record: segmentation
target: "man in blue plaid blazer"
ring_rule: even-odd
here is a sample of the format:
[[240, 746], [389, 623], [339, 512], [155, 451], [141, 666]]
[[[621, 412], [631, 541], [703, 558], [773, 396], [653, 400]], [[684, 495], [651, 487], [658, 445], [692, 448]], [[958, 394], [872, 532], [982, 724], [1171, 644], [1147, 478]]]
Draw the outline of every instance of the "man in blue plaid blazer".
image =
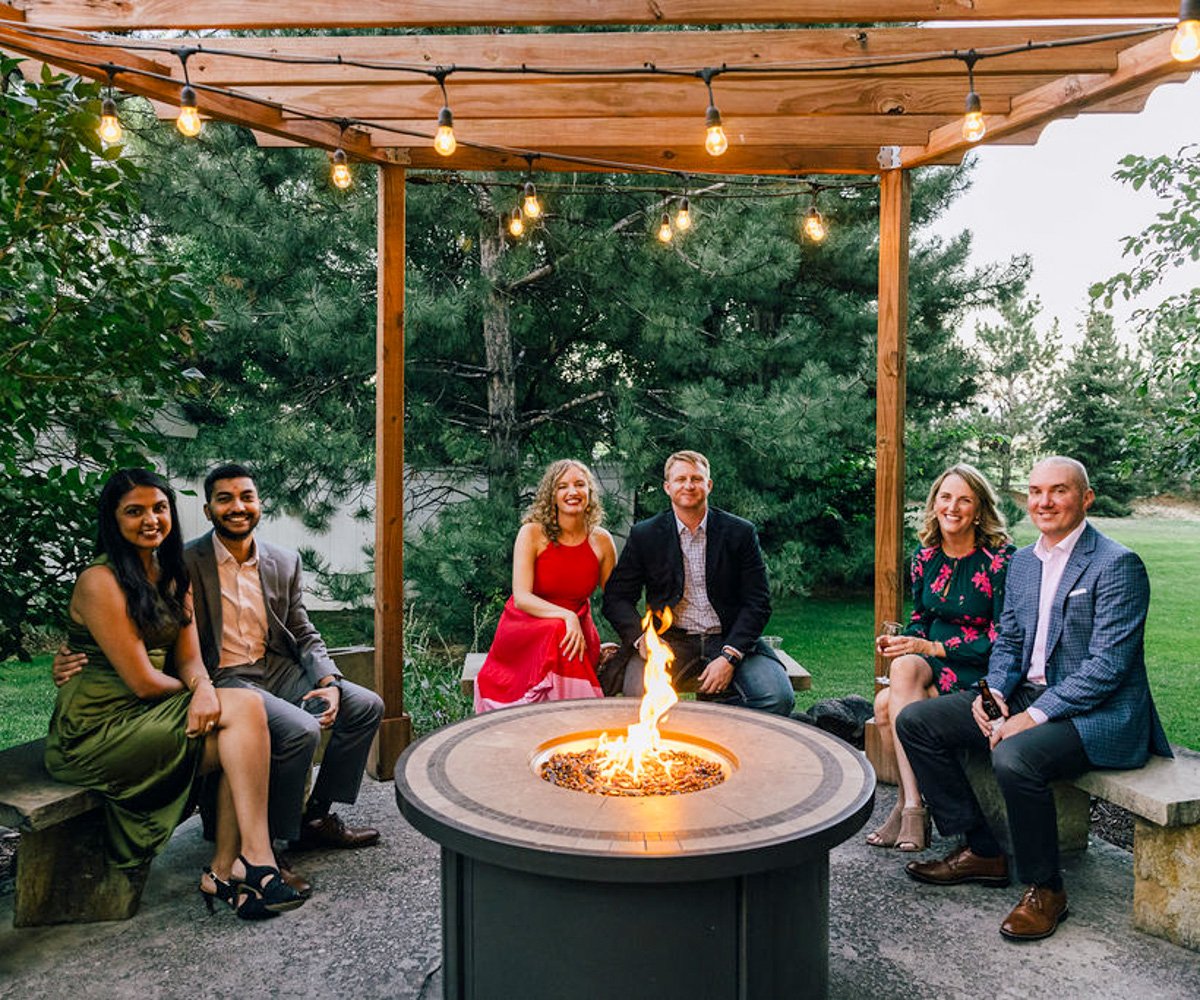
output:
[[906, 870], [915, 880], [942, 886], [970, 882], [996, 886], [1009, 885], [1008, 861], [985, 820], [963, 770], [961, 749], [990, 749], [992, 766], [1007, 806], [1013, 854], [1018, 876], [1028, 887], [1000, 928], [1009, 940], [1047, 938], [1067, 914], [1067, 901], [1059, 866], [1056, 811], [1050, 784], [1094, 768], [1142, 767], [1151, 753], [1172, 756], [1149, 691], [1144, 658], [1144, 629], [1149, 599], [1148, 577], [1140, 557], [1093, 528], [1084, 518], [1094, 499], [1085, 467], [1073, 459], [1057, 456], [1039, 462], [1029, 477], [1028, 510], [1041, 538], [1015, 553], [1008, 571], [1005, 603], [986, 678], [1003, 714], [994, 725], [985, 715], [980, 696], [970, 691], [914, 703], [899, 714], [896, 727], [926, 801], [943, 835], [964, 834], [966, 844], [939, 861], [908, 863]]

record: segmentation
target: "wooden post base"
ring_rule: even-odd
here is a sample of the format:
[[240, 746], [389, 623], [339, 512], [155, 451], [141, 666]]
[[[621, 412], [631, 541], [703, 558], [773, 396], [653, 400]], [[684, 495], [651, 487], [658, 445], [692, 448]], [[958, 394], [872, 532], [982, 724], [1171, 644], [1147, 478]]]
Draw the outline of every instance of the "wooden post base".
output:
[[411, 717], [406, 713], [398, 717], [384, 719], [373, 743], [368, 761], [368, 771], [376, 780], [387, 781], [392, 779], [395, 762], [399, 755], [412, 741], [412, 726]]
[[14, 927], [127, 919], [136, 914], [150, 865], [129, 871], [119, 870], [108, 865], [105, 859], [104, 823], [100, 812], [94, 810], [46, 829], [22, 832], [17, 854], [14, 917]]
[[875, 771], [878, 782], [891, 785], [899, 785], [899, 772], [894, 747], [889, 740], [884, 740], [873, 718], [864, 723], [864, 742], [865, 754]]

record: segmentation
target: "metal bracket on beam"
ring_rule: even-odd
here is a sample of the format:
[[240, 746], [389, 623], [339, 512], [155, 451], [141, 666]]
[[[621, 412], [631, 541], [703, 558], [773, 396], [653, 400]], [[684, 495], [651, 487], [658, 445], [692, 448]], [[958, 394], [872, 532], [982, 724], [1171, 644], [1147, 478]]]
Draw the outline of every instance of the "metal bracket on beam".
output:
[[880, 167], [885, 170], [901, 168], [900, 147], [897, 145], [881, 146], [877, 158]]
[[388, 163], [403, 166], [411, 165], [411, 154], [408, 148], [392, 147], [385, 147], [384, 154]]

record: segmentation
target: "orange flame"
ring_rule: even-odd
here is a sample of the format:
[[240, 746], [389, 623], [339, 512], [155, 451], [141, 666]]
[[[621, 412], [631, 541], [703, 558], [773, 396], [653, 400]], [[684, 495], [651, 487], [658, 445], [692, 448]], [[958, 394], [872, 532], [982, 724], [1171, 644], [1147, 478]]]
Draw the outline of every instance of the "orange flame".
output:
[[[671, 684], [669, 668], [674, 659], [674, 653], [660, 638], [653, 625], [653, 614], [649, 609], [642, 621], [646, 654], [644, 672], [644, 696], [640, 705], [639, 722], [629, 726], [625, 736], [608, 737], [607, 733], [601, 734], [597, 742], [596, 762], [603, 780], [612, 781], [619, 775], [625, 775], [637, 782], [647, 764], [654, 759], [669, 772], [669, 763], [661, 756], [658, 724], [679, 699]], [[661, 631], [668, 629], [673, 621], [670, 609], [665, 607], [661, 616]]]

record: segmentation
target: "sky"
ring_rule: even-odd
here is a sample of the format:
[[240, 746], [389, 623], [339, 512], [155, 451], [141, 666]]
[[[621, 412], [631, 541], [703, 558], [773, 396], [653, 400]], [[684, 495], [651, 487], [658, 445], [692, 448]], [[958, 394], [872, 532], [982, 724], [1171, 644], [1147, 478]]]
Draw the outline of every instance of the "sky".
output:
[[[1058, 316], [1065, 341], [1075, 339], [1088, 306], [1088, 286], [1123, 270], [1121, 238], [1138, 232], [1152, 220], [1162, 203], [1144, 188], [1139, 192], [1111, 177], [1127, 153], [1148, 155], [1173, 154], [1186, 144], [1200, 142], [1200, 72], [1184, 84], [1164, 84], [1154, 90], [1141, 114], [1087, 114], [1049, 124], [1036, 146], [986, 146], [977, 151], [973, 186], [931, 230], [945, 236], [968, 228], [974, 235], [972, 262], [979, 264], [1001, 261], [1024, 251], [1032, 256], [1033, 276], [1028, 289], [1042, 301], [1044, 327]], [[1151, 305], [1173, 292], [1200, 285], [1200, 266], [1192, 265], [1176, 271], [1166, 282], [1133, 304], [1113, 303], [1120, 329], [1134, 307]], [[1124, 339], [1136, 337], [1136, 331], [1126, 328]]]

